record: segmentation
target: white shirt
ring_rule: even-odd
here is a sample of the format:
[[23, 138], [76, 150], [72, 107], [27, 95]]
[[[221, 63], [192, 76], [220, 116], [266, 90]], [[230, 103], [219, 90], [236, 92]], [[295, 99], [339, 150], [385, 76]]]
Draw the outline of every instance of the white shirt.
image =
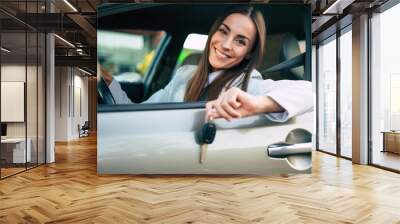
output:
[[211, 73], [210, 73], [208, 77], [208, 82], [207, 86], [208, 85], [214, 81], [221, 73], [223, 71], [216, 71]]

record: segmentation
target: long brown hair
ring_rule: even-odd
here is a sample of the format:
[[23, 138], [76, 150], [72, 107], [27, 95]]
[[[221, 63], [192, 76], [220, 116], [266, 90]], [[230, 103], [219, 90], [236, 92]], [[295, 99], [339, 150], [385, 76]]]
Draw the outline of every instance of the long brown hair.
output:
[[208, 59], [209, 55], [209, 49], [211, 38], [226, 18], [233, 13], [237, 13], [248, 16], [252, 20], [256, 27], [257, 31], [256, 40], [254, 43], [250, 52], [250, 57], [246, 57], [237, 65], [231, 68], [224, 70], [222, 74], [217, 77], [206, 89], [207, 93], [206, 98], [209, 100], [213, 100], [217, 98], [224, 87], [230, 88], [234, 80], [244, 73], [243, 77], [240, 81], [240, 88], [245, 91], [246, 91], [251, 72], [260, 62], [263, 56], [263, 52], [265, 44], [265, 39], [266, 31], [264, 19], [261, 13], [250, 6], [242, 6], [233, 8], [225, 12], [222, 16], [218, 17], [212, 26], [208, 35], [208, 39], [203, 53], [201, 57], [196, 71], [187, 86], [184, 99], [185, 102], [198, 101], [202, 96], [205, 87], [208, 81], [208, 75], [211, 71], [211, 66]]

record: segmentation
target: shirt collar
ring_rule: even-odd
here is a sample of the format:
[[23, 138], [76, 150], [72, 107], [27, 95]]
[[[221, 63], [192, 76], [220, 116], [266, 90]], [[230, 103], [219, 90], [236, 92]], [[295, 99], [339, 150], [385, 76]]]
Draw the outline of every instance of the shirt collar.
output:
[[209, 84], [215, 80], [222, 72], [224, 70], [218, 70], [220, 71], [216, 71], [209, 73], [208, 78], [208, 84]]

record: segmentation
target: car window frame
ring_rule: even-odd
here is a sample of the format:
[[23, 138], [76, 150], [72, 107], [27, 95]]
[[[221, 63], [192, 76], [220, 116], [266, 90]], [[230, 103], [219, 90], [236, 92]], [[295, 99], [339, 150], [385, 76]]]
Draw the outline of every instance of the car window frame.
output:
[[196, 102], [188, 102], [190, 103], [182, 102], [160, 103], [155, 103], [133, 104], [99, 104], [97, 109], [98, 113], [121, 112], [144, 111], [169, 110], [173, 110], [196, 109], [204, 109], [207, 102], [205, 101], [200, 101]]
[[165, 52], [171, 41], [171, 33], [170, 33], [166, 30], [161, 30], [166, 33], [165, 34], [158, 45], [155, 52], [155, 55], [149, 67], [146, 72], [145, 72], [143, 81], [144, 91], [143, 95], [146, 96], [148, 89], [148, 88], [154, 80], [156, 75], [157, 69], [157, 68], [160, 64], [160, 62], [164, 56]]

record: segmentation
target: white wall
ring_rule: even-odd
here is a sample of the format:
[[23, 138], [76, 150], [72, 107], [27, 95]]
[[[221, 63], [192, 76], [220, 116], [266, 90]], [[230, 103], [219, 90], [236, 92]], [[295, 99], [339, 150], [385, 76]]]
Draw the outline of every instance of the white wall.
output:
[[[1, 81], [4, 82], [22, 82], [26, 83], [25, 77], [26, 73], [26, 69], [25, 65], [11, 64], [8, 65], [4, 64], [1, 68]], [[12, 123], [8, 123], [8, 128], [9, 136], [20, 137], [21, 137], [25, 136], [24, 125], [20, 126], [25, 122], [10, 122]], [[8, 110], [8, 108], [1, 108], [2, 112], [4, 114], [4, 110]], [[28, 67], [28, 71], [32, 69], [32, 67]], [[7, 96], [2, 96], [2, 98], [7, 98]], [[23, 128], [18, 128], [21, 126]], [[24, 108], [21, 109], [24, 110]]]
[[71, 106], [73, 105], [71, 117], [72, 117], [71, 122], [71, 128], [72, 126], [71, 134], [72, 138], [77, 138], [79, 134], [78, 131], [78, 125], [83, 125], [85, 121], [88, 121], [88, 78], [86, 77], [80, 76], [83, 74], [79, 72], [79, 71], [75, 69], [74, 72], [74, 79], [73, 84], [74, 88], [71, 88], [74, 90], [72, 94], [74, 94], [75, 95], [71, 96], [74, 102], [71, 102]]
[[55, 141], [68, 141], [68, 131], [69, 127], [68, 123], [69, 111], [69, 98], [68, 94], [70, 81], [69, 70], [67, 67], [56, 67], [55, 70]]
[[316, 67], [317, 60], [316, 55], [316, 46], [314, 45], [312, 45], [312, 68], [311, 72], [312, 78], [313, 94], [314, 104], [314, 124], [313, 126], [314, 128], [312, 136], [313, 149], [316, 149], [316, 131], [317, 125], [316, 120], [317, 122], [316, 116], [317, 118], [316, 97], [317, 92], [316, 77], [317, 74]]
[[[43, 110], [44, 110], [44, 79], [43, 81], [44, 75], [42, 72], [42, 67], [22, 64], [3, 64], [1, 67], [1, 81], [10, 82], [25, 82], [26, 97], [21, 108], [20, 109], [23, 117], [26, 112], [26, 121], [24, 117], [22, 122], [7, 122], [7, 137], [12, 138], [24, 138], [25, 134], [29, 140], [31, 149], [32, 161], [35, 162], [38, 157], [40, 163], [44, 162], [45, 145], [44, 138], [45, 131], [44, 130], [45, 123]], [[1, 107], [2, 112], [15, 113], [12, 108]], [[24, 90], [20, 90], [20, 94], [24, 94]], [[7, 98], [7, 95], [2, 95], [2, 98]], [[37, 157], [37, 152], [40, 155]]]
[[[25, 118], [24, 117], [25, 87], [25, 82], [7, 82], [1, 81], [1, 119], [2, 122], [24, 122]], [[33, 106], [36, 108], [36, 105]]]
[[82, 75], [85, 75], [75, 68], [69, 67], [56, 67], [56, 82], [55, 105], [55, 112], [56, 126], [55, 141], [67, 141], [79, 138], [78, 128], [78, 124], [83, 125], [88, 119], [88, 78]]
[[[15, 64], [5, 64], [1, 66], [1, 81], [11, 81], [26, 82], [25, 78], [26, 74], [26, 70], [29, 74], [36, 73], [36, 67], [32, 66], [28, 66]], [[25, 122], [7, 122], [7, 135], [10, 137], [25, 137]], [[32, 102], [32, 98], [36, 98], [36, 89], [32, 90], [35, 92], [30, 92], [28, 87], [27, 98], [28, 103]], [[28, 122], [35, 120], [30, 116], [34, 114], [28, 113]], [[29, 124], [27, 128], [33, 127], [33, 124]], [[30, 105], [36, 108], [36, 103], [35, 105]], [[8, 108], [2, 108], [2, 110], [6, 110]], [[30, 79], [30, 85], [32, 82]], [[36, 82], [32, 84], [36, 85]], [[34, 118], [36, 119], [36, 113]]]
[[[25, 64], [23, 65], [19, 65], [13, 64], [15, 65], [8, 64], [10, 65], [2, 65], [1, 68], [1, 77], [2, 81], [20, 81], [25, 82], [25, 76], [26, 72], [25, 69]], [[28, 68], [29, 70], [29, 65]]]

